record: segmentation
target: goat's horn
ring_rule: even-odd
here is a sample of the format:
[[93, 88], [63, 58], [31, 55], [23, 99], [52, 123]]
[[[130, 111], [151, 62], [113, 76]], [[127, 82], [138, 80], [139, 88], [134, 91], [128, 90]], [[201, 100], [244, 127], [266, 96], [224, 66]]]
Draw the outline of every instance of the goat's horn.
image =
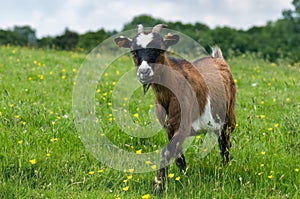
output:
[[138, 33], [143, 33], [144, 32], [143, 28], [144, 29], [142, 24], [140, 24], [136, 27], [138, 27]]
[[159, 33], [161, 29], [167, 27], [167, 25], [163, 24], [159, 24], [155, 26], [154, 26], [152, 30], [152, 32]]

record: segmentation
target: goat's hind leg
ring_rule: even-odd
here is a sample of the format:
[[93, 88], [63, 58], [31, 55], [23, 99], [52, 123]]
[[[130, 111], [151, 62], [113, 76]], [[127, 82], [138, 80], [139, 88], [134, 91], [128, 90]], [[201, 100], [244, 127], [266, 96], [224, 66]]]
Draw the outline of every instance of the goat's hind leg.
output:
[[221, 132], [221, 134], [218, 139], [219, 145], [221, 151], [221, 155], [223, 159], [223, 164], [227, 164], [230, 160], [230, 155], [229, 150], [231, 146], [230, 137], [230, 132], [226, 129], [228, 128], [224, 127]]

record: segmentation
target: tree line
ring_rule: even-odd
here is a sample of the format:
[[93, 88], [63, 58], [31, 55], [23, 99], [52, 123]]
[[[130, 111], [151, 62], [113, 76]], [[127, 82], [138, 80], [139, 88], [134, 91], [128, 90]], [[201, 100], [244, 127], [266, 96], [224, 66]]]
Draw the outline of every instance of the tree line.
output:
[[[159, 23], [167, 24], [169, 28], [183, 33], [189, 36], [201, 44], [205, 49], [209, 50], [211, 46], [216, 45], [220, 46], [223, 50], [225, 56], [236, 55], [249, 52], [258, 53], [266, 59], [273, 61], [282, 58], [287, 58], [294, 62], [300, 60], [300, 39], [299, 35], [300, 29], [300, 0], [293, 0], [294, 9], [283, 10], [282, 14], [282, 18], [274, 22], [269, 22], [264, 26], [254, 26], [246, 30], [240, 30], [228, 27], [217, 27], [213, 29], [202, 23], [194, 23], [170, 22], [147, 15], [141, 15], [136, 17], [130, 22], [125, 24], [122, 31], [128, 30], [136, 28], [137, 24], [142, 24], [146, 27], [151, 27]], [[103, 29], [94, 32], [92, 31], [81, 34], [66, 28], [63, 34], [56, 36], [49, 36], [38, 39], [35, 30], [29, 26], [16, 26], [12, 29], [8, 30], [0, 30], [0, 45], [11, 45], [30, 46], [42, 48], [52, 48], [62, 50], [73, 50], [80, 49], [88, 52], [104, 40], [118, 33], [117, 31], [107, 31]]]

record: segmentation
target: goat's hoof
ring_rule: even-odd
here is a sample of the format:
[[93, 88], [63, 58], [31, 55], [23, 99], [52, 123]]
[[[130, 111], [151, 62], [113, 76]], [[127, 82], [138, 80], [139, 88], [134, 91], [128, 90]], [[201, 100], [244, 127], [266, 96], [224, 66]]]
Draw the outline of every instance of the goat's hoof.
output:
[[164, 188], [164, 180], [161, 178], [155, 177], [154, 181], [153, 182], [152, 188], [153, 194], [161, 194], [163, 192]]

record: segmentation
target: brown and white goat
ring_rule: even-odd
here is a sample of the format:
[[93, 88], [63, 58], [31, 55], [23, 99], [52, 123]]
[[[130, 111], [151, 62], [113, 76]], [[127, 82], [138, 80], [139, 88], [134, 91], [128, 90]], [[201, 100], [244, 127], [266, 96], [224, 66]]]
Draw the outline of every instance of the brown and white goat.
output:
[[155, 191], [161, 191], [164, 185], [167, 171], [167, 164], [171, 158], [175, 158], [176, 164], [182, 172], [186, 170], [186, 164], [184, 156], [182, 153], [182, 145], [186, 137], [205, 131], [215, 133], [218, 137], [219, 146], [224, 163], [229, 162], [230, 134], [234, 130], [236, 122], [234, 109], [236, 89], [234, 81], [228, 65], [224, 60], [220, 48], [217, 47], [213, 48], [212, 56], [209, 56], [196, 60], [192, 63], [182, 59], [171, 57], [167, 51], [169, 47], [176, 44], [179, 40], [179, 35], [168, 34], [163, 38], [159, 32], [166, 25], [160, 24], [154, 27], [151, 32], [144, 32], [142, 24], [138, 26], [138, 33], [132, 40], [123, 36], [115, 38], [115, 42], [119, 47], [130, 48], [133, 57], [139, 80], [143, 85], [145, 94], [148, 90], [150, 85], [156, 96], [156, 114], [161, 124], [165, 127], [169, 141], [168, 145], [162, 151], [161, 156], [160, 169], [155, 177], [153, 187]]

